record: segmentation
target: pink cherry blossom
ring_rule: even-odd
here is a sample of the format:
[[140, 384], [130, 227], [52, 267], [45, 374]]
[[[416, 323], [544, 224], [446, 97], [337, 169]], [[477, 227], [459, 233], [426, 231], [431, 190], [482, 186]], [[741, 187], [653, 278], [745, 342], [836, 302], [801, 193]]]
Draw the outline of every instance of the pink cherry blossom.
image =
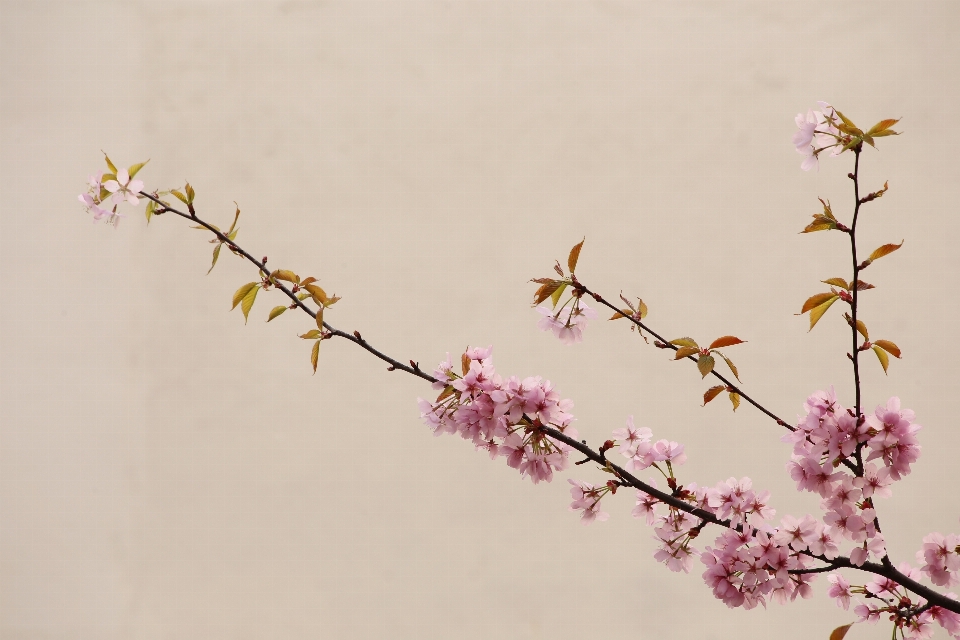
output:
[[832, 573], [827, 576], [828, 581], [832, 585], [828, 591], [828, 597], [835, 599], [838, 607], [842, 607], [845, 611], [849, 609], [851, 594], [851, 586], [840, 573]]
[[102, 186], [108, 191], [113, 194], [113, 200], [116, 204], [125, 201], [136, 206], [139, 202], [138, 194], [143, 188], [143, 182], [138, 179], [131, 179], [127, 169], [121, 169], [117, 172], [115, 180], [109, 180]]
[[572, 501], [570, 507], [571, 511], [581, 511], [581, 522], [585, 525], [595, 521], [606, 521], [610, 514], [599, 510], [600, 500], [607, 491], [605, 485], [597, 486], [570, 478], [568, 482], [572, 485], [571, 492]]

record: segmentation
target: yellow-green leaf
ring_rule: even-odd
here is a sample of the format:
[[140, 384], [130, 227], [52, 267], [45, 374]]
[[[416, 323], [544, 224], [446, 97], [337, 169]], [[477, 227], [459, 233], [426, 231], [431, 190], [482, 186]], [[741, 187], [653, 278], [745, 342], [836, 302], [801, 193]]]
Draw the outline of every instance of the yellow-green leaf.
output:
[[558, 288], [550, 295], [553, 307], [555, 309], [558, 304], [561, 297], [567, 286], [567, 282], [562, 282]]
[[729, 358], [728, 358], [723, 354], [719, 352], [715, 352], [724, 360], [731, 371], [737, 379], [739, 381], [738, 371], [736, 367]]
[[899, 244], [885, 244], [873, 251], [868, 258], [871, 262], [887, 255], [899, 249], [903, 245], [903, 241]]
[[148, 159], [147, 161], [140, 163], [135, 164], [130, 166], [128, 170], [129, 177], [132, 179], [150, 160]]
[[279, 269], [274, 271], [270, 276], [275, 279], [287, 281], [293, 283], [299, 283], [299, 278], [294, 272], [287, 270]]
[[853, 623], [836, 628], [832, 631], [829, 637], [829, 640], [843, 640], [843, 639], [851, 627]]
[[[230, 228], [227, 234], [229, 238], [233, 232], [234, 233], [235, 228], [240, 214], [240, 208], [235, 201], [236, 210], [235, 214], [235, 218]], [[233, 237], [230, 238], [233, 239]]]
[[800, 313], [795, 315], [801, 315], [819, 306], [827, 301], [837, 297], [836, 293], [829, 292], [816, 294], [809, 298], [804, 304]]
[[691, 347], [699, 349], [697, 343], [692, 339], [688, 337], [684, 337], [669, 341], [671, 344], [683, 347]]
[[311, 356], [311, 362], [313, 369], [315, 375], [318, 363], [319, 352], [319, 348], [322, 341], [318, 339], [314, 344], [312, 349]]
[[304, 287], [313, 297], [315, 302], [321, 305], [326, 304], [327, 296], [324, 290], [320, 287], [316, 285], [310, 284], [305, 284]]
[[699, 356], [697, 363], [698, 369], [703, 377], [709, 374], [713, 369], [715, 365], [715, 359], [710, 355]]
[[837, 277], [833, 277], [821, 282], [834, 286], [842, 288], [846, 290], [850, 290], [850, 286], [845, 279]]
[[248, 291], [241, 301], [241, 309], [245, 318], [245, 324], [248, 319], [249, 312], [254, 304], [256, 297], [261, 285], [258, 283]]
[[188, 201], [188, 197], [178, 190], [171, 190], [171, 194], [175, 196], [185, 204], [189, 204], [189, 199]]
[[145, 212], [147, 223], [149, 223], [156, 209], [156, 202], [150, 199], [148, 199]]
[[889, 364], [889, 358], [886, 352], [878, 346], [873, 346], [872, 349], [878, 358], [883, 369], [886, 375]]
[[208, 274], [210, 273], [216, 264], [219, 257], [220, 251], [223, 243], [218, 243], [213, 251], [212, 258], [212, 263], [210, 268], [207, 273]]
[[186, 195], [188, 199], [188, 204], [193, 202], [195, 198], [195, 192], [192, 186], [188, 183], [186, 183], [185, 188]]
[[699, 351], [699, 349], [694, 347], [681, 347], [676, 351], [674, 360], [678, 360], [697, 354]]
[[258, 282], [252, 282], [242, 286], [234, 293], [233, 298], [233, 304], [231, 310], [235, 308], [244, 298], [248, 294], [250, 290], [256, 286], [258, 286]]
[[839, 297], [840, 296], [832, 295], [827, 301], [819, 305], [811, 310], [810, 317], [810, 331], [814, 327], [822, 316]]
[[298, 336], [302, 339], [317, 339], [321, 336], [321, 332], [315, 329], [309, 331], [306, 333]]
[[891, 355], [897, 358], [901, 358], [901, 352], [898, 346], [894, 343], [890, 341], [886, 340], [877, 340], [873, 343]]
[[648, 312], [648, 308], [646, 304], [641, 300], [639, 300], [638, 309], [641, 320], [647, 316]]
[[733, 411], [736, 411], [740, 404], [740, 394], [733, 392], [729, 392], [729, 398], [733, 406]]
[[115, 179], [115, 176], [118, 170], [107, 154], [104, 152], [105, 161], [108, 167], [114, 176], [114, 177], [110, 179]]
[[568, 257], [568, 266], [571, 274], [575, 272], [580, 253], [585, 240], [585, 238], [581, 242], [574, 246], [571, 250]]
[[710, 344], [709, 349], [721, 348], [735, 345], [747, 342], [733, 336], [723, 336], [716, 339]]
[[631, 317], [634, 312], [630, 309], [624, 309], [615, 314], [608, 320], [614, 320], [626, 317]]
[[269, 322], [285, 312], [289, 307], [281, 305], [273, 308], [270, 313], [267, 322]]
[[726, 387], [722, 385], [712, 387], [705, 392], [703, 396], [703, 406], [704, 406], [715, 398], [723, 391], [724, 391]]

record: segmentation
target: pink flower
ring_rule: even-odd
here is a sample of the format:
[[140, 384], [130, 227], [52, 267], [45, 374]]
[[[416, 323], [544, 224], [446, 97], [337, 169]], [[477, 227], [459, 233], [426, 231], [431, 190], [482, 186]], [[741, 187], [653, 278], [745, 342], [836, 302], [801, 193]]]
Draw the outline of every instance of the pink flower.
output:
[[796, 551], [803, 551], [807, 549], [810, 542], [814, 541], [817, 537], [817, 522], [809, 515], [805, 516], [802, 520], [798, 520], [794, 517], [789, 515], [783, 518], [781, 522], [781, 527], [773, 536], [773, 542], [779, 546], [790, 546]]
[[929, 576], [934, 584], [945, 587], [960, 583], [960, 578], [957, 574], [960, 570], [960, 536], [953, 534], [945, 536], [939, 533], [931, 533], [923, 538], [923, 547], [916, 555], [919, 562], [925, 562], [921, 571]]
[[625, 428], [615, 430], [612, 435], [616, 441], [620, 442], [620, 450], [622, 453], [627, 451], [636, 443], [649, 441], [652, 437], [652, 431], [647, 427], [639, 428], [635, 427], [633, 417], [631, 414], [627, 419]]
[[568, 482], [573, 485], [570, 492], [573, 500], [570, 506], [571, 511], [581, 511], [581, 522], [585, 525], [595, 521], [606, 521], [610, 514], [599, 510], [599, 503], [606, 490], [604, 486], [597, 486], [570, 478]]
[[845, 580], [841, 574], [837, 573], [832, 573], [827, 576], [828, 581], [832, 585], [828, 591], [828, 597], [836, 599], [836, 603], [838, 607], [842, 607], [844, 610], [848, 610], [851, 597], [851, 585]]
[[117, 172], [116, 179], [107, 181], [103, 186], [106, 190], [113, 194], [113, 202], [119, 203], [125, 200], [133, 205], [137, 205], [139, 201], [137, 194], [143, 189], [143, 182], [138, 179], [131, 180], [127, 169], [121, 169]]

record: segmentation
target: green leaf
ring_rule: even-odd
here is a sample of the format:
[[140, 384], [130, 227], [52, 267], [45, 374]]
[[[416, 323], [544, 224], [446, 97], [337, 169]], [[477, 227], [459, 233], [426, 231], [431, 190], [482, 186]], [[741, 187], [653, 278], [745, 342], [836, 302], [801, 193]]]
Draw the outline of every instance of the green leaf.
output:
[[572, 275], [574, 273], [576, 268], [580, 253], [585, 240], [585, 238], [581, 242], [574, 246], [571, 250], [568, 257], [568, 267]]
[[710, 349], [721, 348], [741, 344], [746, 342], [734, 336], [723, 336], [713, 341], [708, 348]]
[[719, 385], [710, 388], [704, 393], [703, 398], [704, 401], [702, 406], [704, 406], [718, 396], [718, 395], [727, 388], [723, 385]]
[[561, 297], [567, 286], [568, 286], [566, 282], [562, 282], [558, 288], [550, 295], [553, 307], [555, 309]]
[[740, 394], [733, 392], [729, 392], [729, 398], [733, 406], [733, 411], [736, 411], [740, 404]]
[[739, 381], [738, 371], [736, 367], [729, 358], [728, 358], [723, 354], [719, 352], [715, 352], [724, 360], [731, 371], [737, 379]]
[[270, 313], [267, 322], [269, 322], [285, 312], [289, 307], [281, 305], [273, 308]]
[[319, 351], [321, 340], [318, 339], [314, 344], [311, 353], [311, 362], [313, 369], [315, 375], [318, 363]]
[[833, 295], [830, 299], [811, 310], [810, 317], [810, 331], [814, 327], [822, 316], [839, 297], [840, 296]]
[[699, 353], [699, 349], [694, 347], [681, 347], [676, 351], [674, 360], [682, 359]]
[[151, 218], [154, 214], [157, 205], [155, 201], [148, 199], [145, 212], [147, 223], [149, 224]]
[[170, 193], [176, 197], [185, 204], [189, 204], [189, 200], [188, 200], [187, 196], [178, 190], [171, 190]]
[[208, 274], [210, 273], [216, 264], [219, 257], [220, 251], [223, 243], [218, 243], [213, 251], [212, 258], [212, 263], [210, 268], [207, 273]]
[[187, 182], [185, 186], [186, 195], [188, 199], [188, 204], [193, 202], [195, 198], [195, 192], [192, 186]]
[[897, 358], [901, 358], [901, 351], [898, 346], [894, 343], [890, 341], [884, 340], [877, 340], [873, 343], [891, 355]]
[[118, 170], [107, 154], [104, 152], [105, 161], [113, 176], [111, 179], [115, 179]]
[[140, 163], [135, 164], [130, 166], [128, 170], [129, 177], [132, 179], [150, 160], [148, 159], [147, 161]]
[[842, 640], [854, 623], [852, 623], [837, 628], [832, 631], [829, 637], [829, 640]]
[[235, 201], [236, 211], [235, 218], [226, 236], [230, 237], [230, 234], [234, 232], [240, 213], [239, 207]]
[[670, 343], [671, 344], [684, 347], [691, 347], [699, 349], [698, 344], [691, 338], [687, 337], [684, 337], [673, 340], [671, 340]]
[[697, 364], [698, 369], [703, 377], [709, 374], [713, 369], [715, 365], [715, 359], [710, 355], [699, 356]]
[[234, 293], [233, 298], [233, 304], [231, 310], [237, 307], [253, 287], [258, 286], [258, 282], [252, 282], [242, 286]]
[[245, 318], [245, 323], [247, 323], [249, 312], [254, 304], [257, 294], [261, 287], [262, 286], [258, 283], [252, 288], [251, 288], [243, 298], [241, 302], [241, 308]]

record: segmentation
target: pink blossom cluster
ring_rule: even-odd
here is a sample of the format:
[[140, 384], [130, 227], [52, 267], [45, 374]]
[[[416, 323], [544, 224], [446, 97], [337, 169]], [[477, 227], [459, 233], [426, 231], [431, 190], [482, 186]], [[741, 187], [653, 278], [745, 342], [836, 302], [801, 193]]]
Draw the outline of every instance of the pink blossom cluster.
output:
[[[131, 178], [127, 169], [120, 169], [115, 176], [103, 183], [104, 172], [100, 172], [89, 177], [88, 182], [89, 186], [88, 193], [79, 195], [78, 198], [88, 212], [92, 214], [94, 221], [104, 220], [108, 223], [112, 223], [116, 229], [123, 214], [117, 211], [117, 204], [127, 202], [132, 205], [137, 205], [139, 201], [138, 193], [144, 188], [141, 180]], [[114, 204], [110, 210], [101, 206], [109, 197]]]
[[806, 115], [801, 113], [797, 115], [795, 120], [798, 130], [794, 135], [792, 141], [798, 153], [805, 156], [800, 168], [806, 171], [818, 166], [818, 158], [820, 153], [826, 149], [833, 147], [831, 155], [836, 156], [843, 151], [843, 146], [837, 143], [840, 133], [836, 125], [837, 117], [835, 109], [826, 102], [819, 101], [820, 111], [808, 110]]
[[[491, 458], [505, 457], [508, 465], [536, 483], [552, 480], [553, 473], [567, 467], [570, 449], [565, 443], [553, 441], [542, 431], [545, 426], [553, 427], [573, 439], [579, 436], [571, 424], [574, 418], [570, 412], [574, 404], [568, 399], [562, 399], [551, 383], [538, 376], [521, 379], [515, 376], [505, 379], [496, 373], [491, 356], [492, 348], [468, 348], [461, 358], [461, 375], [455, 372], [449, 354], [433, 373], [438, 382], [432, 385], [441, 392], [434, 403], [418, 398], [422, 418], [436, 435], [457, 433], [488, 453]], [[596, 514], [588, 520], [598, 519]]]
[[557, 338], [564, 344], [573, 344], [583, 341], [582, 333], [588, 320], [597, 318], [597, 313], [578, 298], [571, 298], [572, 303], [569, 309], [564, 305], [559, 310], [555, 311], [545, 306], [539, 306], [535, 308], [543, 316], [537, 326], [543, 331], [552, 331]]
[[[828, 597], [834, 598], [838, 607], [848, 610], [853, 600], [857, 597], [854, 611], [859, 617], [858, 622], [877, 623], [883, 615], [889, 617], [906, 640], [919, 640], [933, 637], [934, 624], [938, 624], [952, 636], [960, 639], [960, 615], [935, 605], [923, 610], [926, 602], [923, 598], [912, 599], [910, 594], [896, 582], [883, 576], [874, 576], [866, 585], [852, 585], [839, 573], [830, 573], [827, 578], [831, 585], [828, 591]], [[902, 563], [897, 567], [900, 572], [912, 579], [919, 580], [921, 576], [919, 571], [906, 563]], [[947, 597], [956, 599], [956, 595], [950, 592]], [[915, 612], [919, 609], [923, 611], [918, 616]], [[858, 599], [858, 595], [863, 596], [863, 600]]]
[[943, 535], [939, 533], [931, 533], [924, 537], [922, 549], [916, 555], [918, 562], [924, 563], [920, 571], [928, 576], [935, 585], [946, 587], [960, 583], [960, 536], [955, 534]]
[[[874, 496], [887, 497], [891, 494], [890, 484], [908, 474], [912, 463], [918, 458], [921, 449], [915, 434], [921, 427], [913, 422], [914, 414], [911, 410], [901, 410], [899, 398], [890, 398], [885, 407], [877, 407], [874, 415], [855, 417], [854, 412], [841, 407], [832, 388], [811, 394], [804, 406], [806, 413], [793, 432], [783, 437], [783, 442], [793, 443], [793, 455], [786, 468], [796, 482], [798, 491], [817, 492], [821, 497], [821, 507], [825, 513], [823, 520], [836, 540], [844, 538], [857, 544], [850, 554], [851, 561], [859, 567], [872, 556], [878, 559], [886, 556], [885, 543], [875, 524]], [[869, 452], [862, 462], [862, 475], [844, 472], [841, 462], [848, 461], [855, 469], [863, 452]]]

